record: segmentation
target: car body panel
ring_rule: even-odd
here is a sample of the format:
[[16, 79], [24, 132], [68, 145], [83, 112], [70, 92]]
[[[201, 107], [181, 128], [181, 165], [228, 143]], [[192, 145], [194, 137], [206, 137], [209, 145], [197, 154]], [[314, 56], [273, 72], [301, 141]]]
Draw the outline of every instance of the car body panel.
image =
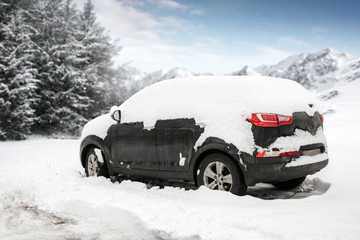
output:
[[155, 144], [155, 130], [149, 130], [143, 128], [143, 123], [139, 122], [133, 122], [135, 123], [115, 124], [109, 128], [107, 137], [106, 138], [106, 143], [108, 144], [113, 164], [113, 167], [120, 168], [124, 167], [128, 168], [137, 169], [141, 169], [158, 170], [157, 156]]
[[156, 148], [158, 160], [159, 169], [167, 171], [188, 171], [190, 164], [190, 160], [195, 151], [194, 146], [204, 129], [197, 125], [196, 124], [194, 119], [176, 119], [174, 120], [160, 120], [155, 124], [156, 136]]
[[194, 119], [174, 119], [172, 120], [159, 120], [152, 129], [145, 129], [142, 122], [126, 123], [113, 124], [109, 129], [105, 141], [108, 147], [112, 161], [112, 167], [119, 168], [125, 168], [149, 170], [182, 171], [188, 171], [190, 160], [194, 152], [194, 145], [204, 129], [196, 125]]

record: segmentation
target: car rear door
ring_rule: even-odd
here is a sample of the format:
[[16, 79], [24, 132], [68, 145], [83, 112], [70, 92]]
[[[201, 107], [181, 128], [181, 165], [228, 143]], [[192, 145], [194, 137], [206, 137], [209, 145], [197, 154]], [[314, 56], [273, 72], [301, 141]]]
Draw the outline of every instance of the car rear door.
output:
[[155, 126], [156, 132], [156, 153], [157, 151], [159, 169], [166, 171], [187, 171], [189, 167], [189, 162], [194, 152], [194, 146], [197, 140], [200, 136], [203, 131], [203, 129], [196, 125], [194, 119], [176, 119], [172, 120], [158, 120]]

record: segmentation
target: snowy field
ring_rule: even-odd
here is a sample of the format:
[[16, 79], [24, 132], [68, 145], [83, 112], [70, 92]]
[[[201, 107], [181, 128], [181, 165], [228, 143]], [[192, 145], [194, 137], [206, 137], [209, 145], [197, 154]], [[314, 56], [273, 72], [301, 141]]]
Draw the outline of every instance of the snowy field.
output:
[[327, 102], [327, 106], [332, 106], [336, 112], [325, 115], [325, 132], [328, 142], [330, 161], [328, 166], [320, 172], [307, 178], [302, 186], [291, 191], [284, 192], [276, 190], [269, 185], [261, 184], [250, 188], [247, 196], [239, 197], [226, 192], [213, 191], [203, 188], [194, 191], [171, 187], [153, 187], [149, 189], [143, 183], [127, 181], [120, 183], [114, 183], [104, 178], [86, 178], [79, 161], [79, 140], [32, 139], [18, 142], [0, 142], [0, 239], [14, 240], [19, 239], [360, 239], [360, 160], [358, 152], [360, 148], [360, 98], [358, 94], [360, 87], [360, 81], [355, 81], [340, 88], [340, 95]]

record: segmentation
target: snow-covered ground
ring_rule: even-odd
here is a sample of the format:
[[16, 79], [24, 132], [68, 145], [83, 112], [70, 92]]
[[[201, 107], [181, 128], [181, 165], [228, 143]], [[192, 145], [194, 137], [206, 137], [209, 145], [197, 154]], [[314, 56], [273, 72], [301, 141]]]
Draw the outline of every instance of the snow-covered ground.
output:
[[360, 148], [360, 98], [357, 93], [360, 89], [360, 81], [355, 81], [343, 86], [338, 96], [325, 103], [331, 105], [335, 112], [325, 115], [325, 133], [327, 137], [330, 160], [329, 165], [319, 173], [309, 177], [301, 187], [291, 191], [284, 192], [276, 190], [269, 185], [263, 184], [250, 188], [247, 196], [239, 197], [226, 192], [213, 191], [203, 188], [194, 191], [170, 187], [162, 189], [155, 187], [148, 189], [144, 183], [125, 181], [115, 184], [105, 178], [85, 177], [78, 158], [79, 140], [70, 140], [34, 139], [18, 142], [0, 142], [0, 239], [232, 239], [360, 239], [360, 173], [360, 156], [357, 152]]

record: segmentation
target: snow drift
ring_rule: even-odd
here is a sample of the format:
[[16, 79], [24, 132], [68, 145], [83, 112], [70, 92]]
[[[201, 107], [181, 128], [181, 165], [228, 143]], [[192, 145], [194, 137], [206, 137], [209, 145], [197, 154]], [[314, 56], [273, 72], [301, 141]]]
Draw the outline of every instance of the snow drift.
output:
[[334, 107], [335, 113], [325, 114], [324, 129], [327, 137], [330, 161], [328, 167], [314, 176], [309, 176], [301, 186], [290, 191], [278, 191], [272, 185], [262, 184], [250, 188], [247, 196], [239, 197], [229, 193], [201, 188], [195, 191], [169, 187], [162, 189], [155, 187], [148, 189], [144, 183], [126, 181], [120, 183], [112, 183], [104, 178], [86, 178], [78, 158], [79, 140], [34, 139], [16, 142], [0, 142], [0, 239], [174, 239], [225, 239], [284, 239], [349, 240], [360, 239], [360, 208], [360, 189], [357, 185], [360, 180], [360, 157], [358, 153], [360, 129], [358, 122], [360, 115], [360, 81], [354, 81], [341, 86], [339, 95], [325, 103]]

